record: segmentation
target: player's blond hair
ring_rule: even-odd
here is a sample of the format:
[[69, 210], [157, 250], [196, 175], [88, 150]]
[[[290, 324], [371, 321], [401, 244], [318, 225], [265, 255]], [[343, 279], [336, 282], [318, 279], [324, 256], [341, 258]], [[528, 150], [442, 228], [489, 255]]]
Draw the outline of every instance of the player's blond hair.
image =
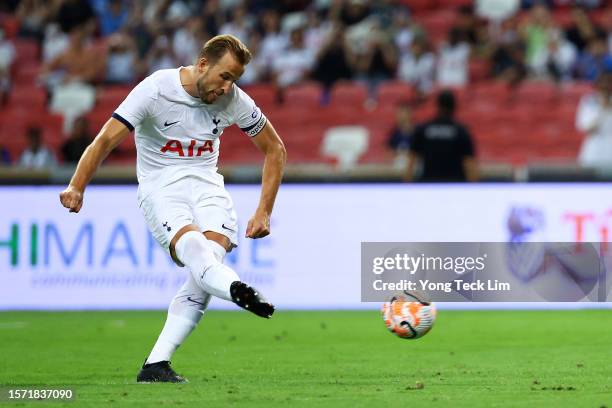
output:
[[252, 56], [246, 45], [233, 35], [217, 35], [206, 42], [203, 47], [198, 58], [204, 58], [212, 64], [214, 64], [225, 55], [225, 53], [229, 51], [237, 60], [243, 66], [248, 64], [251, 60]]

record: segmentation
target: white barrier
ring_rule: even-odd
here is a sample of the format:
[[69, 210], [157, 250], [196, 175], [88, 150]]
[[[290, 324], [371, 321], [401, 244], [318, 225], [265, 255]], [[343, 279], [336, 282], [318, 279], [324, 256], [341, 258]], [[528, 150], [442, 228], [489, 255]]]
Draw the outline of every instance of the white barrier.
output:
[[[259, 240], [241, 239], [240, 245], [225, 261], [237, 270], [240, 276], [257, 287], [280, 308], [311, 309], [336, 308], [350, 309], [379, 307], [360, 302], [360, 242], [365, 241], [433, 241], [506, 242], [509, 237], [508, 219], [512, 213], [533, 227], [532, 237], [541, 241], [608, 241], [612, 214], [612, 186], [608, 184], [535, 184], [429, 185], [385, 184], [381, 185], [285, 185], [279, 194], [272, 221], [272, 236]], [[70, 214], [59, 204], [58, 195], [61, 187], [0, 187], [0, 310], [25, 309], [164, 309], [182, 282], [187, 271], [174, 266], [148, 232], [136, 202], [136, 186], [92, 186], [87, 190], [83, 210], [78, 214]], [[229, 186], [243, 231], [258, 202], [259, 186]], [[605, 307], [609, 304], [499, 304], [455, 305], [449, 307], [519, 308], [524, 307]], [[212, 305], [218, 308], [235, 307], [227, 302], [217, 301]]]

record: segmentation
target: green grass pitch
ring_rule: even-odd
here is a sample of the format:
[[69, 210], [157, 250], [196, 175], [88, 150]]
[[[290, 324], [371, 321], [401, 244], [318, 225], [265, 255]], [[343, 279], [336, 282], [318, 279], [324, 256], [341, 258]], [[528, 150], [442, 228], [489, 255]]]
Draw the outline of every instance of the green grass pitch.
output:
[[420, 340], [401, 340], [387, 332], [378, 312], [279, 312], [268, 322], [244, 312], [208, 311], [200, 325], [174, 357], [173, 367], [191, 381], [187, 384], [136, 384], [135, 376], [163, 324], [165, 312], [0, 312], [0, 386], [19, 388], [69, 387], [75, 390], [76, 400], [68, 403], [20, 402], [0, 402], [0, 405], [21, 406], [117, 407], [188, 406], [277, 406], [518, 407], [612, 407], [612, 310], [585, 311], [440, 311], [434, 329]]

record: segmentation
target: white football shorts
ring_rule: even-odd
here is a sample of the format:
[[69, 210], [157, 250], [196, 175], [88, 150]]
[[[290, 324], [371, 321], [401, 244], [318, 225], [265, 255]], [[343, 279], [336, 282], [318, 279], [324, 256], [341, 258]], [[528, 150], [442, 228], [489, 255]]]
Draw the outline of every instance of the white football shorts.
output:
[[213, 231], [225, 235], [230, 239], [232, 247], [237, 246], [238, 230], [237, 218], [231, 197], [224, 187], [194, 176], [188, 176], [153, 190], [139, 201], [148, 227], [156, 241], [169, 253], [169, 245], [175, 234], [183, 227], [192, 224], [197, 225], [202, 232]]

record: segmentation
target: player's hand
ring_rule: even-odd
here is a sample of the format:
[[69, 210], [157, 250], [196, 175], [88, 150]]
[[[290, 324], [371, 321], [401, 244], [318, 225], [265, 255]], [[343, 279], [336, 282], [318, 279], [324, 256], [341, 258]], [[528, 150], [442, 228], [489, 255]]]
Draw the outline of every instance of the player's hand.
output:
[[78, 213], [83, 205], [83, 192], [79, 190], [73, 186], [68, 186], [65, 190], [60, 193], [60, 200], [63, 206], [67, 208], [72, 212]]
[[270, 234], [270, 215], [263, 212], [258, 211], [249, 221], [247, 226], [246, 233], [246, 237], [255, 239], [264, 237]]

